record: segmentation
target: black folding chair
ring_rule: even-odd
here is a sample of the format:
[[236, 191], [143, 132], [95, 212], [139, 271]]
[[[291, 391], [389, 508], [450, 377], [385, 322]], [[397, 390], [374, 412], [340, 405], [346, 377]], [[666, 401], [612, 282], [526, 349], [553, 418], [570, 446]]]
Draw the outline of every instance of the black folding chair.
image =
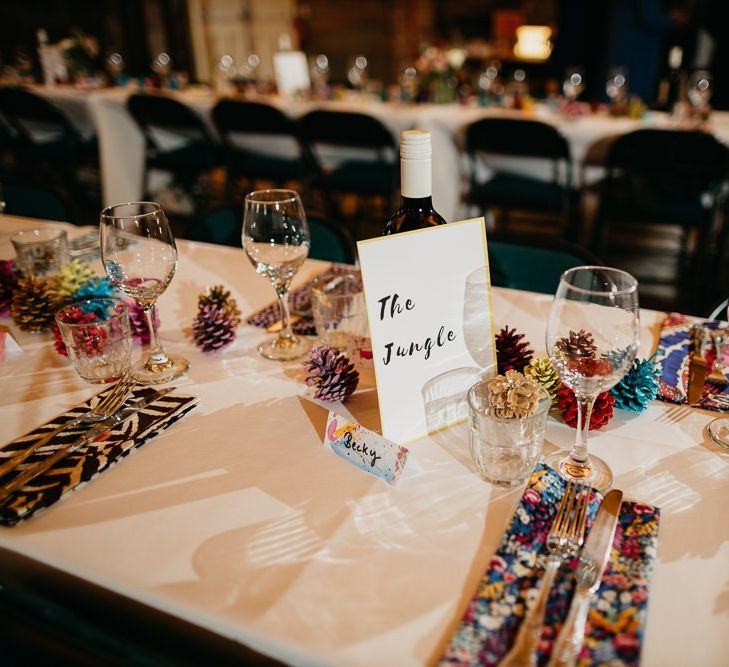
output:
[[[465, 133], [465, 148], [470, 160], [470, 186], [465, 196], [466, 202], [476, 206], [483, 212], [498, 210], [497, 222], [505, 226], [511, 211], [515, 210], [547, 213], [556, 218], [562, 233], [566, 233], [570, 224], [572, 169], [572, 162], [567, 142], [557, 129], [548, 124], [536, 120], [501, 118], [484, 118], [469, 125]], [[551, 171], [551, 180], [542, 180], [511, 171], [495, 169], [493, 175], [486, 181], [479, 180], [479, 163], [483, 161], [488, 165], [489, 157], [506, 156], [521, 158], [534, 158], [548, 163]]]
[[[300, 123], [304, 139], [311, 148], [319, 166], [318, 174], [311, 183], [312, 190], [319, 191], [324, 194], [330, 209], [330, 215], [339, 214], [334, 197], [349, 194], [354, 195], [358, 198], [383, 198], [388, 211], [392, 206], [399, 187], [399, 167], [396, 138], [377, 118], [360, 113], [325, 110], [314, 110], [302, 117]], [[335, 148], [341, 153], [341, 159], [333, 161], [332, 166], [327, 166], [322, 152], [328, 147]]]
[[180, 186], [196, 203], [203, 203], [205, 196], [200, 180], [202, 176], [222, 164], [221, 150], [199, 115], [183, 103], [162, 94], [133, 94], [128, 98], [127, 106], [130, 113], [144, 134], [146, 144], [145, 175], [145, 191], [148, 197], [148, 173], [152, 168], [172, 173], [173, 184]]
[[92, 169], [98, 183], [98, 149], [95, 135], [85, 139], [60, 110], [44, 98], [26, 89], [18, 87], [0, 87], [0, 123], [2, 127], [3, 147], [12, 155], [13, 179], [29, 186], [47, 188], [49, 182], [65, 190], [68, 196], [75, 200], [80, 198], [88, 201], [98, 196], [98, 192], [89, 193], [79, 178], [81, 167]]
[[[212, 111], [212, 119], [222, 141], [226, 165], [228, 189], [231, 194], [235, 192], [234, 186], [242, 178], [252, 184], [256, 181], [270, 181], [281, 187], [291, 181], [297, 181], [303, 184], [314, 172], [314, 160], [308, 147], [300, 135], [298, 125], [284, 113], [272, 105], [250, 101], [223, 99], [216, 104]], [[260, 150], [261, 145], [265, 145], [269, 139], [278, 140], [278, 152]]]
[[[642, 129], [620, 136], [609, 146], [605, 160], [606, 175], [595, 190], [600, 198], [595, 220], [594, 247], [596, 253], [606, 258], [610, 256], [610, 230], [619, 225], [635, 226], [643, 223], [676, 225], [682, 230], [678, 274], [681, 287], [690, 286], [685, 291], [691, 307], [702, 309], [699, 301], [716, 296], [711, 294], [711, 270], [716, 266], [717, 224], [722, 186], [726, 181], [729, 153], [712, 135], [699, 131]], [[694, 251], [690, 252], [689, 235], [695, 231]]]

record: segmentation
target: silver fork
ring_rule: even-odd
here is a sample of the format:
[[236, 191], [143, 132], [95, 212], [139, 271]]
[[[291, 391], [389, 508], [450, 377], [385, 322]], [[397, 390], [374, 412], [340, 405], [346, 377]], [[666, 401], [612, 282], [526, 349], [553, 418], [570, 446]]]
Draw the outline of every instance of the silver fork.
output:
[[512, 648], [499, 664], [499, 667], [523, 667], [536, 665], [536, 646], [540, 638], [550, 589], [561, 564], [566, 558], [575, 556], [583, 543], [590, 489], [583, 484], [569, 481], [566, 486], [562, 499], [547, 539], [548, 560], [537, 598], [522, 623]]
[[108, 393], [97, 405], [86, 412], [60, 425], [35, 442], [30, 446], [14, 455], [0, 465], [0, 477], [4, 476], [15, 468], [37, 450], [42, 447], [62, 431], [73, 428], [81, 424], [92, 424], [100, 421], [114, 414], [124, 403], [132, 391], [136, 383], [136, 376], [129, 371], [121, 377]]

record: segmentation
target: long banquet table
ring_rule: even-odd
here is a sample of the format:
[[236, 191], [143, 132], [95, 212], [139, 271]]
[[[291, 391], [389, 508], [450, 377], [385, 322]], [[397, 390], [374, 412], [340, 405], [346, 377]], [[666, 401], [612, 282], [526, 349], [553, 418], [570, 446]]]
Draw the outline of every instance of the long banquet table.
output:
[[[25, 523], [0, 529], [0, 547], [137, 601], [261, 653], [296, 665], [421, 665], [433, 663], [475, 589], [516, 504], [521, 490], [503, 491], [480, 480], [469, 459], [464, 424], [412, 444], [411, 474], [393, 488], [347, 465], [322, 447], [317, 425], [322, 415], [306, 401], [300, 365], [265, 361], [254, 351], [265, 332], [242, 324], [236, 343], [219, 353], [204, 355], [193, 346], [188, 337], [198, 293], [212, 283], [229, 287], [245, 314], [271, 301], [272, 291], [238, 249], [179, 241], [179, 271], [159, 302], [162, 339], [168, 348], [191, 359], [190, 373], [176, 383], [179, 391], [200, 397], [199, 406], [188, 416], [87, 485]], [[725, 665], [729, 650], [729, 454], [713, 445], [704, 429], [715, 413], [655, 402], [641, 415], [618, 412], [607, 428], [591, 435], [591, 449], [611, 463], [617, 485], [629, 497], [662, 507], [657, 566], [651, 588], [643, 664], [647, 666]], [[69, 362], [55, 353], [49, 337], [18, 333], [6, 317], [0, 323], [16, 333], [23, 350], [0, 363], [0, 442], [6, 442], [89, 397], [95, 390], [79, 380]], [[493, 310], [497, 327], [507, 324], [525, 332], [539, 354], [543, 353], [543, 335], [551, 297], [495, 288]], [[641, 314], [641, 355], [652, 353], [662, 313], [644, 310]], [[39, 224], [34, 220], [0, 217], [0, 258], [12, 257], [9, 232]], [[550, 417], [545, 448], [568, 447], [575, 431]], [[368, 379], [349, 405], [352, 412], [371, 410], [372, 384]], [[321, 262], [308, 261], [295, 279], [300, 282], [323, 267]], [[68, 227], [71, 236], [84, 230]]]
[[[470, 123], [482, 117], [495, 116], [540, 120], [554, 125], [566, 137], [574, 166], [573, 181], [578, 186], [583, 175], [581, 168], [591, 147], [601, 141], [643, 127], [671, 128], [673, 123], [666, 114], [649, 112], [644, 119], [616, 118], [600, 113], [568, 118], [543, 104], [537, 104], [532, 111], [514, 111], [496, 107], [482, 108], [453, 104], [437, 105], [433, 104], [411, 105], [351, 100], [339, 101], [307, 101], [268, 97], [262, 101], [274, 104], [295, 119], [313, 109], [322, 108], [370, 114], [382, 122], [398, 141], [399, 131], [415, 128], [431, 131], [433, 147], [433, 203], [448, 222], [467, 217], [462, 200], [470, 167], [463, 155], [463, 130]], [[115, 88], [96, 91], [70, 90], [66, 88], [46, 88], [38, 86], [34, 90], [43, 94], [66, 113], [80, 130], [86, 134], [94, 129], [98, 133], [102, 178], [103, 200], [106, 205], [140, 199], [143, 193], [144, 159], [144, 140], [141, 132], [126, 109], [126, 101], [133, 88]], [[544, 160], [500, 157], [491, 160], [490, 165], [543, 179], [552, 178], [551, 164]], [[207, 91], [194, 90], [169, 93], [194, 110], [212, 127], [210, 111], [220, 97]], [[707, 129], [723, 142], [729, 145], [729, 112], [714, 112]]]

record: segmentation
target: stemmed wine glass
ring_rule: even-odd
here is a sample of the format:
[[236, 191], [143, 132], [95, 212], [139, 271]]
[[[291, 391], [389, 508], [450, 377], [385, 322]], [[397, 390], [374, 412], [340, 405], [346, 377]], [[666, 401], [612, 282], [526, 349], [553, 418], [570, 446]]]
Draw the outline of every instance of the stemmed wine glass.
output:
[[266, 277], [271, 283], [276, 293], [280, 309], [281, 327], [278, 337], [258, 346], [259, 353], [266, 358], [284, 361], [298, 358], [304, 355], [310, 346], [310, 342], [293, 334], [291, 328], [288, 295], [292, 279], [308, 255], [310, 239], [305, 213], [300, 197], [295, 191], [274, 189], [252, 192], [245, 197], [242, 238], [242, 244], [246, 254], [258, 273]]
[[606, 93], [612, 103], [620, 103], [626, 100], [628, 89], [628, 71], [621, 67], [614, 67], [609, 70], [608, 77], [606, 83]]
[[169, 381], [185, 372], [190, 363], [182, 357], [168, 355], [160, 345], [155, 323], [155, 304], [158, 298], [167, 288], [175, 273], [177, 261], [177, 248], [166, 216], [160, 204], [149, 202], [134, 202], [109, 206], [102, 211], [100, 217], [100, 242], [102, 262], [111, 281], [116, 287], [136, 300], [145, 313], [150, 333], [150, 347], [147, 359], [137, 371], [138, 381], [142, 384], [156, 384]]
[[562, 87], [565, 98], [570, 102], [575, 102], [583, 91], [585, 86], [584, 75], [583, 69], [578, 67], [569, 67], [565, 72], [565, 76]]
[[546, 462], [568, 479], [583, 481], [602, 491], [609, 489], [613, 478], [610, 468], [603, 460], [595, 456], [588, 456], [587, 441], [590, 419], [595, 400], [600, 393], [610, 390], [625, 374], [634, 360], [639, 344], [639, 315], [637, 282], [633, 276], [618, 269], [596, 266], [583, 266], [568, 270], [562, 275], [553, 303], [547, 328], [546, 343], [549, 357], [562, 382], [574, 392], [577, 403], [577, 430], [575, 442], [568, 456], [561, 450], [545, 458]]
[[701, 116], [705, 115], [712, 95], [712, 80], [711, 73], [705, 70], [698, 70], [693, 72], [688, 82], [687, 94], [689, 101], [696, 112]]
[[[719, 446], [725, 449], [729, 450], [729, 417], [723, 416], [713, 420], [708, 427], [708, 431], [713, 441]], [[723, 362], [727, 341], [726, 334], [721, 329], [714, 331], [714, 342], [716, 353], [715, 369], [718, 369], [722, 374], [726, 369]], [[729, 304], [727, 307], [727, 320], [729, 320]], [[712, 315], [718, 319], [718, 314]]]

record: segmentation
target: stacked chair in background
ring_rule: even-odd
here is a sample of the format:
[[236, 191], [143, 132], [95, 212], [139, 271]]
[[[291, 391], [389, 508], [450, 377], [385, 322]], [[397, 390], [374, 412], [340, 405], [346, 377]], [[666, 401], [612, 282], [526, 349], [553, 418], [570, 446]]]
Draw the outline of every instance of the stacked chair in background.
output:
[[0, 174], [8, 213], [80, 222], [85, 211], [100, 209], [100, 181], [98, 159], [98, 148], [95, 136], [83, 137], [62, 112], [44, 98], [23, 87], [0, 87], [0, 141], [3, 153], [2, 170]]
[[[569, 236], [573, 233], [572, 204], [574, 197], [572, 186], [572, 162], [567, 142], [557, 129], [546, 123], [536, 120], [500, 118], [485, 118], [474, 122], [465, 129], [465, 149], [469, 159], [470, 175], [469, 187], [464, 195], [465, 202], [477, 208], [483, 214], [493, 212], [497, 230], [501, 232], [507, 232], [510, 214], [514, 211], [529, 211], [548, 216], [555, 223], [559, 237]], [[551, 180], [544, 180], [517, 173], [517, 169], [493, 169], [489, 177], [483, 178], [481, 174], [483, 167], [489, 168], [490, 157], [528, 158], [542, 162], [551, 171]]]
[[[614, 232], [646, 225], [672, 225], [681, 231], [680, 250], [677, 263], [677, 278], [681, 292], [681, 308], [690, 313], [702, 313], [722, 293], [722, 258], [726, 252], [725, 198], [729, 153], [712, 135], [702, 131], [642, 129], [618, 137], [610, 145], [605, 160], [605, 176], [596, 186], [598, 204], [594, 228], [594, 250], [608, 260], [614, 256], [616, 247]], [[647, 250], [631, 240], [631, 250], [640, 263]]]
[[221, 148], [199, 115], [182, 102], [163, 94], [131, 94], [127, 101], [127, 108], [142, 132], [145, 140], [145, 196], [150, 199], [150, 171], [157, 170], [171, 174], [172, 186], [181, 189], [193, 204], [194, 214], [206, 208], [209, 198], [209, 187], [203, 180], [203, 176], [209, 176], [212, 171], [223, 164]]

